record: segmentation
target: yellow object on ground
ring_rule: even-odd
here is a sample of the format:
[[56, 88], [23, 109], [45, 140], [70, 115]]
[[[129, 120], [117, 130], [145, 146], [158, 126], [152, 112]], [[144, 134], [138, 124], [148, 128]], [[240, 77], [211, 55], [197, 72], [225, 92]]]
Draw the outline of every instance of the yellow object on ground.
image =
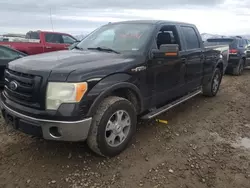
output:
[[168, 122], [169, 121], [165, 120], [156, 119], [157, 122], [161, 123], [168, 124]]

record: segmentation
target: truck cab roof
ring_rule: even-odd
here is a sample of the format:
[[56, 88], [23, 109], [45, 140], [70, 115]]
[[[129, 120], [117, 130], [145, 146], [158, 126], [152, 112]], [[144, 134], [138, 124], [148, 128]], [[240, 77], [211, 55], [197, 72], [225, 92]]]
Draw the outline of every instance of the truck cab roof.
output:
[[62, 34], [68, 34], [66, 33], [61, 32], [49, 31], [41, 30], [37, 30], [35, 31], [28, 31], [26, 34], [34, 32], [33, 33], [35, 32], [38, 33], [49, 33]]
[[130, 21], [126, 21], [114, 22], [113, 23], [111, 22], [108, 24], [118, 24], [125, 23], [134, 24], [132, 23], [137, 24], [171, 24], [175, 25], [180, 24], [190, 25], [194, 26], [194, 24], [187, 23], [183, 22], [172, 21], [166, 20], [128, 20]]

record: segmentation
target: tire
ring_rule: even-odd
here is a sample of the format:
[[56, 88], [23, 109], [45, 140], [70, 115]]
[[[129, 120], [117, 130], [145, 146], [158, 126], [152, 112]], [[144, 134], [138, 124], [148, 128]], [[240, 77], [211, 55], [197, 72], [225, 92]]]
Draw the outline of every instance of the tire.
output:
[[[98, 109], [95, 115], [94, 115], [90, 131], [88, 137], [87, 141], [89, 148], [97, 154], [106, 157], [113, 157], [119, 154], [126, 149], [132, 140], [133, 137], [136, 130], [137, 118], [136, 110], [132, 103], [126, 99], [114, 96], [112, 96], [103, 100]], [[126, 127], [118, 126], [121, 125], [129, 124], [130, 121], [130, 128]], [[116, 124], [119, 119], [118, 116], [120, 117], [121, 123]], [[108, 126], [111, 130], [107, 130]], [[123, 140], [123, 134], [125, 137]], [[121, 119], [124, 117], [124, 120]], [[122, 114], [122, 116], [119, 115]]]
[[241, 59], [240, 58], [239, 63], [237, 67], [233, 69], [233, 75], [238, 76], [240, 76], [242, 73], [244, 69], [244, 61], [245, 60]]
[[216, 96], [217, 93], [219, 89], [222, 78], [222, 74], [223, 74], [221, 70], [217, 67], [216, 67], [213, 74], [211, 81], [205, 85], [203, 85], [202, 90], [204, 96], [212, 97]]

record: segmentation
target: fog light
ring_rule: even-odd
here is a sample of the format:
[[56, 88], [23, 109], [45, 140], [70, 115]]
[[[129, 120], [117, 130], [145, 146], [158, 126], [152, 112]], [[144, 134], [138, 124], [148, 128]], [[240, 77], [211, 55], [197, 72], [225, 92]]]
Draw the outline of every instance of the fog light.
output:
[[58, 127], [50, 127], [49, 131], [50, 133], [53, 137], [58, 138], [62, 136], [62, 135], [59, 130]]

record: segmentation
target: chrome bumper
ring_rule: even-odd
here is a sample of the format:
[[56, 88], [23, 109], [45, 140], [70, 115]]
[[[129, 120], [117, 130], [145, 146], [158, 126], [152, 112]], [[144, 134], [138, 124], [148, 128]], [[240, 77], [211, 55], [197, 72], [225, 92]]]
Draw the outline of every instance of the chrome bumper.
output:
[[67, 141], [83, 141], [87, 139], [92, 120], [92, 118], [88, 118], [78, 121], [58, 121], [42, 119], [39, 119], [24, 115], [11, 109], [5, 105], [2, 101], [0, 101], [0, 105], [2, 113], [3, 116], [7, 123], [9, 122], [8, 117], [12, 118], [13, 121], [11, 122], [14, 126], [17, 129], [27, 134], [34, 135], [39, 135], [40, 132], [42, 134], [41, 135], [44, 139], [48, 140]]

